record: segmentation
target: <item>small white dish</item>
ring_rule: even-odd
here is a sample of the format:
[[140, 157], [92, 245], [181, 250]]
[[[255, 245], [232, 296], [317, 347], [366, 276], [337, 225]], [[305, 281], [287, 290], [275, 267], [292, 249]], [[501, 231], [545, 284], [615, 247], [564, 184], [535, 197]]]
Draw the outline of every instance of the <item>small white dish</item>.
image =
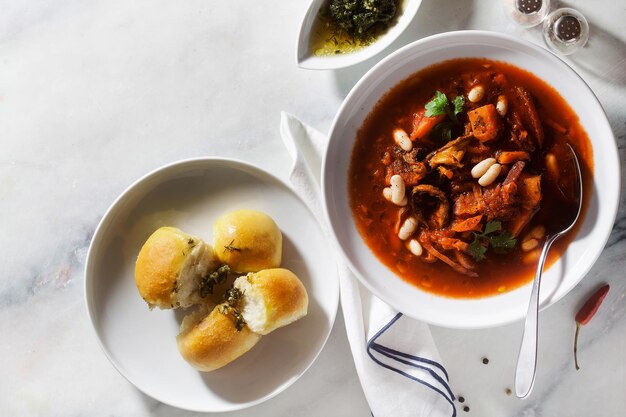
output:
[[380, 298], [398, 310], [412, 317], [440, 326], [455, 328], [482, 328], [505, 324], [525, 317], [531, 290], [531, 283], [512, 291], [495, 296], [475, 299], [458, 299], [439, 296], [423, 291], [401, 279], [377, 259], [366, 244], [357, 230], [349, 203], [348, 184], [348, 169], [357, 132], [366, 117], [383, 95], [400, 82], [421, 69], [449, 59], [468, 57], [480, 57], [507, 62], [529, 71], [552, 86], [574, 110], [587, 133], [593, 148], [593, 191], [583, 223], [574, 240], [560, 259], [543, 274], [540, 301], [541, 309], [553, 304], [565, 295], [585, 276], [601, 253], [612, 229], [619, 203], [620, 185], [620, 167], [615, 138], [601, 105], [587, 84], [570, 67], [549, 51], [509, 35], [483, 31], [460, 31], [436, 35], [409, 44], [385, 58], [362, 77], [345, 99], [336, 116], [330, 131], [329, 143], [323, 164], [322, 183], [325, 213], [345, 261], [364, 285]]
[[[175, 407], [200, 412], [225, 412], [249, 407], [273, 397], [295, 382], [315, 360], [328, 338], [335, 318], [338, 302], [338, 284], [335, 265], [327, 243], [317, 222], [305, 205], [283, 182], [254, 166], [230, 159], [198, 158], [174, 163], [151, 172], [133, 184], [114, 202], [98, 226], [89, 249], [85, 270], [85, 295], [89, 315], [104, 352], [118, 371], [140, 390], [157, 400]], [[147, 237], [159, 226], [171, 225], [212, 242], [212, 224], [217, 217], [225, 212], [243, 208], [260, 210], [272, 216], [283, 232], [283, 258], [281, 266], [290, 269], [300, 277], [309, 293], [309, 310], [307, 316], [264, 337], [252, 350], [223, 368], [209, 373], [198, 372], [183, 360], [177, 349], [176, 338], [185, 311], [150, 309], [137, 293], [134, 278], [134, 264], [139, 250]]]
[[390, 45], [409, 25], [415, 16], [418, 10], [422, 0], [401, 0], [399, 14], [396, 23], [392, 26], [374, 42], [370, 45], [354, 53], [341, 54], [326, 56], [317, 56], [310, 50], [310, 38], [313, 25], [318, 15], [320, 9], [327, 0], [312, 0], [303, 18], [300, 29], [297, 46], [297, 65], [301, 68], [317, 70], [336, 69], [348, 67], [364, 61], [378, 54]]

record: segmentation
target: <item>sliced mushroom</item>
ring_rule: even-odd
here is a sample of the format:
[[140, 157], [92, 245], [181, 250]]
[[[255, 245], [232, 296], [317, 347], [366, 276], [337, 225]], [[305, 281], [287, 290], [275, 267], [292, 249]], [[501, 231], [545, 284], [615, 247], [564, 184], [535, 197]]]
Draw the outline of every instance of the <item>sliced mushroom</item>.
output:
[[427, 156], [426, 159], [431, 168], [435, 168], [439, 165], [444, 165], [454, 167], [461, 167], [464, 165], [461, 161], [466, 151], [467, 146], [472, 138], [472, 135], [466, 135], [458, 138], [445, 144], [444, 146], [436, 150]]
[[510, 164], [519, 161], [525, 161], [530, 160], [530, 156], [528, 152], [524, 151], [502, 151], [498, 150], [495, 155], [497, 162], [501, 164]]
[[[522, 87], [517, 86], [513, 88], [512, 92], [516, 115], [519, 120], [525, 128], [532, 136], [538, 148], [542, 148], [544, 140], [544, 133], [540, 118], [539, 116], [532, 97], [529, 91]], [[535, 147], [527, 146], [522, 149], [533, 151]]]
[[418, 216], [432, 229], [439, 229], [444, 227], [448, 222], [449, 218], [450, 204], [445, 194], [438, 188], [434, 186], [426, 184], [421, 184], [413, 187], [410, 200], [412, 207], [414, 213]]

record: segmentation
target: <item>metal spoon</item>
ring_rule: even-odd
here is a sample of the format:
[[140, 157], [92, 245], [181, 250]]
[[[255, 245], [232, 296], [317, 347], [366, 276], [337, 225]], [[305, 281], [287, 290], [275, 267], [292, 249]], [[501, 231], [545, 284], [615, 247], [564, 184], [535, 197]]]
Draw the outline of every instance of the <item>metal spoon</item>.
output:
[[571, 223], [561, 230], [547, 236], [540, 256], [538, 262], [535, 279], [534, 280], [519, 353], [515, 377], [515, 393], [518, 398], [524, 398], [528, 396], [532, 390], [535, 378], [537, 359], [538, 327], [539, 299], [539, 293], [541, 278], [545, 261], [551, 246], [555, 241], [571, 230], [578, 219], [581, 211], [583, 198], [583, 189], [581, 169], [575, 153], [571, 145], [567, 145], [572, 154], [578, 177], [578, 209], [575, 217]]

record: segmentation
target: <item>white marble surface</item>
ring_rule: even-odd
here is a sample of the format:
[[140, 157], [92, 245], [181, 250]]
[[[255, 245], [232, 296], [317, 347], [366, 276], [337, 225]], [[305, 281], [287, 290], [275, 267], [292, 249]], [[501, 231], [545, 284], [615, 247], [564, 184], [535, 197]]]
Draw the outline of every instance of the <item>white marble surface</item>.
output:
[[[289, 160], [278, 135], [279, 110], [287, 110], [325, 132], [343, 98], [361, 75], [376, 62], [377, 58], [352, 68], [333, 72], [312, 72], [296, 69], [294, 51], [299, 21], [306, 7], [305, 1], [230, 1], [0, 0], [0, 216], [3, 233], [0, 242], [0, 370], [0, 416], [108, 415], [185, 416], [194, 414], [165, 406], [139, 392], [114, 370], [102, 353], [87, 318], [83, 297], [83, 268], [87, 247], [98, 221], [117, 195], [136, 178], [163, 164], [183, 158], [206, 155], [230, 156], [253, 162], [286, 179]], [[539, 372], [533, 397], [523, 402], [505, 394], [512, 381], [522, 323], [489, 330], [467, 331], [433, 328], [433, 334], [448, 369], [455, 392], [465, 397], [470, 416], [554, 416], [623, 415], [626, 408], [626, 324], [625, 316], [626, 212], [622, 203], [615, 229], [603, 254], [586, 279], [561, 301], [541, 314]], [[230, 414], [234, 416], [370, 416], [350, 356], [341, 313], [329, 341], [316, 363], [297, 383], [277, 397], [255, 408]], [[591, 22], [590, 46], [568, 60], [601, 99], [618, 140], [624, 170], [626, 137], [626, 5], [623, 1], [601, 0], [590, 2], [578, 0], [566, 3], [581, 10]], [[504, 31], [541, 44], [539, 29], [525, 31], [506, 21], [497, 2], [490, 0], [425, 0], [412, 26], [385, 54], [417, 38], [444, 31], [468, 28]], [[611, 292], [598, 316], [581, 333], [580, 358], [583, 370], [575, 372], [572, 363], [573, 315], [587, 294], [604, 281], [612, 284]], [[483, 355], [490, 359], [488, 366], [480, 362]]]

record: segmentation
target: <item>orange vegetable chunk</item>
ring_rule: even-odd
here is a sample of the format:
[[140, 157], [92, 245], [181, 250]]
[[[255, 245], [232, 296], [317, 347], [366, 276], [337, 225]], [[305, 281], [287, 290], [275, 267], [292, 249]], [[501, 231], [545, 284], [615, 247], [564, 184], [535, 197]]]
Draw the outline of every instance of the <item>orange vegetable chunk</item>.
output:
[[481, 221], [484, 216], [481, 214], [476, 216], [463, 220], [458, 219], [451, 224], [450, 230], [456, 232], [460, 232], [475, 231], [480, 232], [482, 229]]
[[493, 104], [489, 104], [470, 111], [467, 113], [470, 121], [473, 134], [475, 138], [482, 142], [490, 141], [496, 138], [502, 126], [501, 120]]
[[426, 109], [423, 109], [416, 114], [413, 123], [413, 130], [410, 136], [410, 140], [414, 141], [417, 139], [426, 139], [434, 127], [445, 119], [446, 115], [444, 114], [432, 117], [425, 116]]

